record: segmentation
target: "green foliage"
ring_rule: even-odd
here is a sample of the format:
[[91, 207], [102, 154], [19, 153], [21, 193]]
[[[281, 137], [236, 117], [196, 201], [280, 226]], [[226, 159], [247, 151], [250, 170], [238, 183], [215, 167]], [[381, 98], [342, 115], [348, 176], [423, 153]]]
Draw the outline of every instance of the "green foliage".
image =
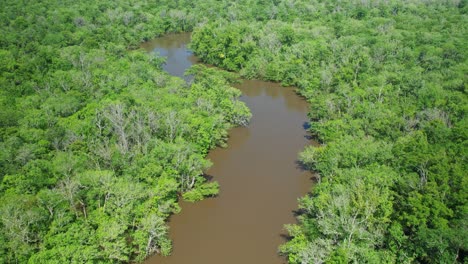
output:
[[299, 206], [306, 212], [299, 217], [300, 225], [289, 228], [292, 239], [280, 248], [292, 263], [437, 263], [466, 262], [466, 222], [467, 216], [466, 163], [467, 153], [466, 118], [468, 101], [466, 96], [467, 44], [466, 3], [462, 1], [273, 1], [261, 4], [269, 19], [255, 15], [256, 4], [249, 5], [253, 10], [244, 14], [241, 19], [222, 18], [206, 23], [194, 31], [191, 48], [205, 61], [229, 70], [238, 71], [245, 78], [259, 78], [297, 86], [312, 106], [309, 115], [311, 121], [310, 132], [323, 144], [319, 147], [308, 147], [299, 156], [305, 167], [316, 172], [318, 183], [312, 191], [312, 196], [303, 198]]
[[208, 182], [210, 183], [205, 183], [201, 185], [194, 189], [184, 193], [183, 195], [183, 199], [190, 202], [193, 202], [201, 200], [206, 197], [211, 197], [217, 195], [219, 191], [219, 184], [216, 182]]
[[228, 129], [234, 126], [247, 124], [251, 113], [238, 99], [240, 93], [229, 85], [234, 77], [205, 68], [194, 68], [196, 79], [190, 86], [179, 78], [171, 77], [162, 70], [163, 59], [135, 49], [143, 41], [168, 32], [189, 31], [202, 20], [201, 10], [195, 17], [190, 3], [183, 1], [177, 5], [172, 1], [154, 3], [115, 1], [92, 2], [47, 0], [39, 2], [21, 1], [5, 1], [0, 12], [0, 86], [0, 222], [0, 263], [125, 263], [142, 261], [151, 254], [169, 255], [172, 247], [165, 221], [170, 215], [180, 211], [177, 201], [181, 194], [191, 201], [216, 195], [219, 187], [215, 182], [205, 182], [202, 174], [212, 164], [204, 158], [210, 149], [225, 144]]
[[201, 175], [210, 164], [203, 159], [210, 148], [224, 144], [230, 126], [247, 124], [251, 113], [237, 99], [240, 92], [227, 86], [235, 77], [209, 68], [195, 67], [188, 71], [196, 76], [191, 86], [162, 72], [162, 60], [131, 49], [143, 41], [168, 32], [194, 31], [191, 46], [204, 61], [238, 73], [245, 78], [259, 78], [296, 86], [311, 104], [311, 132], [323, 145], [308, 148], [299, 156], [305, 166], [317, 173], [319, 182], [314, 188], [312, 196], [301, 199], [300, 206], [304, 211], [299, 225], [288, 227], [292, 239], [280, 248], [292, 263], [410, 263], [466, 263], [467, 245], [467, 122], [466, 1], [286, 1], [200, 1], [64, 1], [5, 1], [0, 12], [0, 181], [0, 263], [111, 263], [142, 261], [147, 255], [157, 252], [166, 255], [172, 250], [164, 219], [180, 210], [176, 202], [180, 192], [187, 201], [217, 194], [217, 183], [205, 183]]

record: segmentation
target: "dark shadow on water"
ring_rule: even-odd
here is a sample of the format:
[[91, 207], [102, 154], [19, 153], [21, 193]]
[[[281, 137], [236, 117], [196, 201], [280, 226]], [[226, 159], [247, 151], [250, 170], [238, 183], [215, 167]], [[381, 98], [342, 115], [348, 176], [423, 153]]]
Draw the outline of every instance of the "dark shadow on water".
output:
[[297, 169], [301, 171], [309, 171], [309, 167], [308, 169], [307, 167], [304, 163], [299, 160], [296, 160], [295, 162], [296, 166], [296, 170]]
[[[312, 186], [315, 186], [318, 182], [319, 184], [320, 176], [317, 171], [312, 170], [312, 168], [308, 168], [306, 164], [305, 164], [299, 160], [295, 160], [296, 168], [297, 169], [304, 172], [306, 171], [310, 171], [312, 175], [309, 179], [311, 182], [312, 180]], [[307, 195], [308, 195], [311, 193], [309, 192]]]
[[298, 208], [300, 209], [297, 209], [292, 211], [294, 216], [296, 217], [306, 214], [307, 211], [304, 209]]
[[203, 174], [202, 177], [206, 179], [207, 182], [211, 182], [213, 180], [214, 176], [206, 174]]
[[293, 239], [293, 237], [288, 234], [280, 234], [280, 237], [285, 241], [283, 242], [287, 242]]

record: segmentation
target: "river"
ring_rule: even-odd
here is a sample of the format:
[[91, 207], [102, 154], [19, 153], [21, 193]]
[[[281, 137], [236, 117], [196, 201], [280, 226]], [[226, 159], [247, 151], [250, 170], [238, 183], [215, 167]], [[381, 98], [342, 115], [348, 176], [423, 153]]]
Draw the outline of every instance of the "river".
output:
[[[197, 203], [180, 202], [182, 212], [169, 218], [170, 236], [173, 242], [173, 251], [170, 257], [153, 256], [146, 260], [145, 264], [267, 264], [286, 263], [285, 258], [278, 256], [278, 246], [285, 242], [283, 224], [295, 222], [293, 211], [297, 208], [297, 199], [307, 193], [310, 187], [312, 175], [298, 166], [297, 155], [306, 145], [311, 144], [305, 129], [307, 118], [308, 104], [294, 92], [294, 88], [286, 88], [274, 83], [252, 80], [246, 80], [234, 86], [242, 91], [241, 99], [251, 109], [252, 117], [249, 126], [230, 129], [227, 148], [217, 148], [209, 152], [208, 158], [215, 164], [206, 172], [220, 183], [220, 193], [218, 197], [206, 199]], [[173, 75], [182, 77], [185, 70], [191, 65], [198, 62], [197, 58], [186, 48], [191, 38], [189, 33], [169, 35], [155, 39], [142, 45], [148, 52], [156, 52], [168, 58], [164, 69]]]

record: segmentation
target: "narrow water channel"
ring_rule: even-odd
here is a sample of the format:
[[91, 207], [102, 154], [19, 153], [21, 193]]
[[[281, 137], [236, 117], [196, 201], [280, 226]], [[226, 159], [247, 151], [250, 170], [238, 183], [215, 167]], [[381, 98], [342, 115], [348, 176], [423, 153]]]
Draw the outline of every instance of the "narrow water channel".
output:
[[[284, 224], [295, 222], [293, 212], [297, 207], [297, 198], [306, 194], [311, 184], [311, 174], [300, 169], [297, 164], [297, 155], [309, 142], [305, 128], [308, 104], [294, 92], [293, 88], [285, 88], [269, 82], [246, 80], [235, 86], [242, 91], [242, 99], [253, 112], [250, 126], [231, 129], [229, 133], [228, 148], [218, 148], [211, 151], [207, 157], [215, 164], [206, 173], [220, 184], [220, 196], [193, 203], [181, 202], [182, 212], [169, 218], [170, 234], [173, 244], [173, 254], [168, 257], [155, 256], [148, 259], [145, 264], [265, 264], [286, 263], [286, 260], [278, 255], [278, 246], [284, 242]], [[187, 48], [191, 34], [177, 34], [158, 38], [142, 45], [148, 52], [156, 52], [167, 57], [165, 68], [172, 75], [182, 76], [184, 70], [198, 61]]]

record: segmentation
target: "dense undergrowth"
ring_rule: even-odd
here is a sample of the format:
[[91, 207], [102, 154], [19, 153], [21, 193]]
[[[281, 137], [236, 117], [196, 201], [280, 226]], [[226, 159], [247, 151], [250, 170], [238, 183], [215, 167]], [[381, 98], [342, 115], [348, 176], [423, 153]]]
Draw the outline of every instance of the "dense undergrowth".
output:
[[238, 71], [247, 78], [260, 78], [297, 86], [299, 92], [310, 101], [310, 131], [323, 145], [309, 147], [299, 155], [306, 167], [317, 173], [318, 181], [310, 195], [300, 200], [300, 224], [287, 226], [292, 239], [279, 250], [288, 256], [290, 263], [442, 263], [465, 262], [468, 242], [467, 173], [467, 133], [468, 129], [466, 84], [468, 68], [467, 60], [467, 1], [295, 1], [289, 2], [292, 12], [286, 16], [278, 10], [277, 17], [267, 21], [219, 20], [195, 29], [192, 39], [192, 49], [205, 61], [232, 71]]
[[392, 1], [292, 1], [288, 0], [238, 1], [65, 1], [4, 1], [0, 10], [0, 179], [0, 263], [113, 263], [139, 261], [154, 252], [169, 253], [171, 248], [164, 219], [179, 209], [176, 203], [179, 193], [191, 200], [216, 193], [216, 184], [206, 184], [200, 174], [210, 164], [203, 158], [210, 148], [223, 143], [229, 126], [246, 123], [249, 113], [237, 100], [238, 92], [228, 87], [226, 77], [211, 69], [192, 68], [198, 77], [192, 86], [161, 71], [162, 60], [135, 50], [142, 41], [167, 32], [194, 31], [192, 47], [203, 60], [232, 71], [239, 71], [242, 76], [276, 81], [295, 86], [310, 102], [311, 131], [323, 145], [305, 149], [300, 158], [306, 167], [317, 172], [318, 180], [310, 196], [300, 199], [300, 225], [287, 226], [292, 239], [280, 249], [292, 263], [449, 263], [466, 261], [467, 245], [467, 111], [466, 81], [467, 1], [396, 0]]

